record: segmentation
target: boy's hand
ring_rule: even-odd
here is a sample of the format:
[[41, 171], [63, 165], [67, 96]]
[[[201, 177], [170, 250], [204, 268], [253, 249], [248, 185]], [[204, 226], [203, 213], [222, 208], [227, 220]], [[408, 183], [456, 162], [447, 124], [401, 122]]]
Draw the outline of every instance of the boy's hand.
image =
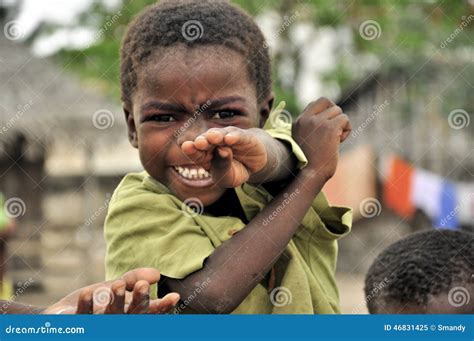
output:
[[183, 143], [181, 147], [183, 152], [195, 163], [201, 165], [206, 169], [210, 169], [213, 180], [222, 187], [227, 188], [231, 188], [236, 187], [249, 180], [250, 177], [263, 169], [267, 164], [267, 149], [264, 143], [260, 137], [259, 129], [242, 129], [232, 126], [222, 128], [212, 128], [199, 136], [193, 141], [187, 141]]
[[150, 300], [149, 295], [150, 285], [158, 282], [160, 278], [160, 274], [158, 270], [151, 268], [139, 268], [128, 272], [123, 275], [121, 279], [96, 284], [79, 289], [70, 294], [55, 304], [45, 309], [42, 313], [45, 314], [143, 314], [147, 313], [152, 314], [157, 314], [166, 313], [172, 310], [179, 300], [179, 296], [176, 292], [167, 295], [161, 299]]
[[349, 136], [351, 129], [351, 125], [347, 116], [343, 113], [341, 108], [326, 98], [322, 97], [308, 105], [300, 116], [293, 125], [293, 137], [302, 149], [308, 159], [307, 169], [323, 176], [327, 180], [333, 176], [337, 166], [339, 145]]

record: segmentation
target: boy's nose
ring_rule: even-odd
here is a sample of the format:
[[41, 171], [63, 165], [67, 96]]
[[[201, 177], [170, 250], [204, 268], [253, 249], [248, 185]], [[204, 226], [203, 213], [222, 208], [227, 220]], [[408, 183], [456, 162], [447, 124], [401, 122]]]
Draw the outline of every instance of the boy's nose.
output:
[[175, 132], [175, 136], [178, 144], [179, 145], [186, 141], [195, 141], [196, 137], [200, 135], [209, 129], [209, 128], [205, 120], [197, 120], [189, 119]]

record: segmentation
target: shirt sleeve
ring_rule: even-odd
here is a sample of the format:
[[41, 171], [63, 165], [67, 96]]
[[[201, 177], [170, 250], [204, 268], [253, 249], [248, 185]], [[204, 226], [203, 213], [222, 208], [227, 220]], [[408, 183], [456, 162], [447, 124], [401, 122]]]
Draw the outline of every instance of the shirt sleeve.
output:
[[286, 142], [290, 147], [292, 152], [295, 156], [298, 162], [297, 167], [300, 169], [304, 168], [307, 165], [308, 161], [302, 150], [298, 144], [293, 140], [292, 135], [292, 117], [290, 113], [285, 109], [285, 102], [283, 101], [278, 104], [274, 110], [272, 110], [263, 128], [266, 132], [274, 138]]
[[338, 240], [350, 232], [352, 221], [352, 209], [344, 207], [330, 206], [323, 192], [320, 192], [313, 201], [311, 207], [305, 216], [300, 227], [295, 234], [293, 238], [295, 245], [313, 274], [315, 274], [324, 289], [327, 296], [334, 298], [333, 305], [338, 312], [338, 292], [335, 278], [338, 250]]
[[106, 274], [108, 279], [118, 278], [125, 272], [138, 267], [150, 267], [157, 268], [163, 276], [177, 279], [181, 279], [202, 268], [205, 260], [215, 249], [207, 235], [193, 218], [192, 213], [185, 211], [181, 208], [182, 203], [170, 194], [158, 194], [146, 189], [141, 188], [129, 191], [116, 192], [109, 205], [109, 211], [105, 224], [105, 237], [107, 245], [106, 264]]
[[[310, 209], [302, 223], [306, 227], [317, 227], [311, 231], [319, 240], [336, 240], [341, 238], [349, 233], [351, 229], [353, 213], [351, 208], [338, 206], [331, 206], [328, 201], [324, 193], [320, 192], [313, 201]], [[314, 220], [318, 218], [321, 220], [315, 224]]]

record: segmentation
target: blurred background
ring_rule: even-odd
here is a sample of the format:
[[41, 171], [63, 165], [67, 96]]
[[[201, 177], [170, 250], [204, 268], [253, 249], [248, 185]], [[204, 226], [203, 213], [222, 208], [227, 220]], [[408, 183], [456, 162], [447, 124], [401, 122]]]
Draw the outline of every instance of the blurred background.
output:
[[[414, 231], [433, 228], [474, 230], [474, 125], [471, 121], [474, 107], [473, 85], [474, 79], [474, 1], [410, 0], [336, 1], [327, 0], [297, 1], [293, 0], [233, 1], [253, 15], [266, 36], [273, 59], [274, 89], [277, 101], [285, 100], [289, 111], [295, 118], [309, 101], [324, 95], [337, 102], [351, 118], [353, 129], [351, 137], [344, 143], [337, 173], [324, 189], [332, 204], [353, 206], [355, 218], [352, 234], [340, 241], [337, 276], [343, 313], [366, 313], [363, 280], [369, 266], [378, 253], [391, 243]], [[77, 288], [103, 279], [105, 248], [102, 227], [110, 196], [124, 174], [142, 169], [136, 151], [128, 144], [119, 93], [119, 46], [126, 26], [139, 11], [155, 1], [135, 0], [22, 0], [0, 0], [0, 179], [0, 188], [3, 213], [0, 217], [0, 287], [2, 298], [31, 304], [48, 305]]]

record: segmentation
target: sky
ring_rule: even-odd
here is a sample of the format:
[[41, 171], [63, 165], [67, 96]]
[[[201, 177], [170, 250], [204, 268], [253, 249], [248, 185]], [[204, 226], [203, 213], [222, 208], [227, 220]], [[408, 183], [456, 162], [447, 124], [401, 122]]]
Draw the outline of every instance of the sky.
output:
[[[96, 30], [90, 27], [80, 26], [78, 20], [80, 14], [87, 11], [96, 0], [77, 0], [73, 1], [57, 0], [23, 0], [19, 1], [11, 0], [0, 0], [4, 3], [20, 3], [19, 13], [15, 20], [21, 32], [23, 40], [30, 36], [39, 27], [41, 23], [46, 23], [59, 26], [53, 33], [47, 35], [43, 34], [34, 41], [32, 48], [34, 54], [41, 57], [50, 56], [62, 48], [66, 48], [81, 49], [93, 43]], [[111, 11], [120, 7], [122, 0], [100, 0]]]

